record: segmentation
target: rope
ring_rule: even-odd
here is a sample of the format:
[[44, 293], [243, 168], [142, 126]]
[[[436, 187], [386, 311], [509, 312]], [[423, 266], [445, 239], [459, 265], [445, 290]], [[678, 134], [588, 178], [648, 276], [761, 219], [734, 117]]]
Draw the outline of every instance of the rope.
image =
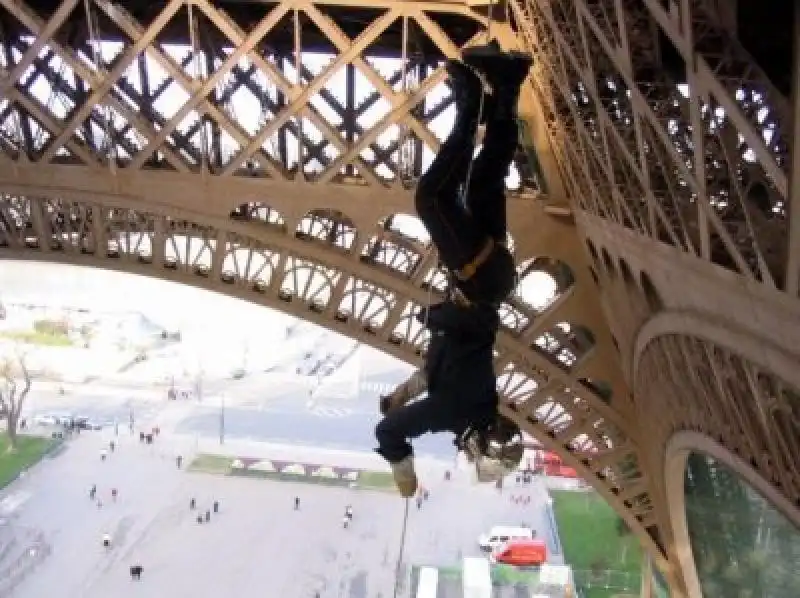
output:
[[[466, 205], [466, 200], [468, 195], [473, 167], [475, 160], [473, 148], [473, 156], [471, 156], [466, 175], [466, 179], [462, 191], [461, 201], [463, 205]], [[476, 128], [473, 141], [474, 145], [477, 145], [479, 127], [483, 116], [486, 92], [484, 87], [480, 96], [479, 109], [477, 118], [478, 120], [478, 125]], [[482, 77], [481, 79], [482, 85], [483, 83]]]
[[[485, 92], [486, 85], [481, 74], [476, 73], [481, 80], [483, 87], [480, 99], [478, 115], [478, 125], [476, 129], [473, 141], [474, 145], [477, 145], [478, 133], [483, 116], [485, 102], [486, 90]], [[462, 204], [466, 205], [466, 200], [468, 194], [473, 166], [475, 160], [473, 151], [473, 156], [471, 156], [467, 172], [466, 179], [461, 195]], [[490, 0], [486, 31], [486, 43], [488, 44], [491, 40], [491, 28], [493, 21], [494, 14], [495, 0]]]
[[395, 581], [393, 593], [393, 598], [397, 598], [400, 587], [400, 571], [403, 557], [405, 541], [406, 537], [409, 508], [410, 499], [406, 497], [405, 501], [403, 521], [401, 533], [401, 538], [399, 551], [396, 564], [395, 575]]
[[[401, 532], [400, 545], [395, 570], [395, 580], [393, 592], [393, 598], [397, 598], [400, 588], [400, 576], [407, 532], [410, 498], [406, 498], [405, 501], [402, 527]], [[462, 196], [462, 201], [467, 197], [474, 160], [474, 154], [470, 160]], [[427, 328], [428, 321], [433, 290], [433, 281], [430, 282], [428, 290], [428, 306], [425, 319], [424, 328]], [[478, 115], [478, 124], [482, 120], [485, 102], [485, 86], [481, 94]], [[494, 0], [491, 0], [490, 7], [490, 16], [486, 31], [487, 39], [487, 44], [490, 39], [490, 34], [494, 4]], [[478, 133], [476, 128], [474, 142], [477, 144]]]

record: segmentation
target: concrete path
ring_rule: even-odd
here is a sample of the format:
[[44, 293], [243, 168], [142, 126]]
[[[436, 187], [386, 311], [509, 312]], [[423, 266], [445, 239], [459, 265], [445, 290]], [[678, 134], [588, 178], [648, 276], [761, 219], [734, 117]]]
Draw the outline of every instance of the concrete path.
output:
[[[187, 439], [161, 436], [153, 447], [140, 444], [137, 437], [119, 436], [117, 450], [103, 463], [98, 455], [111, 433], [82, 434], [60, 456], [45, 462], [5, 491], [1, 500], [12, 497], [1, 533], [16, 535], [16, 558], [26, 550], [25, 542], [40, 541], [38, 560], [22, 574], [11, 597], [36, 598], [55, 594], [77, 598], [114, 598], [168, 596], [195, 598], [260, 595], [303, 598], [319, 592], [320, 598], [386, 598], [392, 594], [404, 504], [396, 495], [294, 483], [229, 478], [187, 473], [176, 468], [174, 458]], [[544, 494], [538, 487], [500, 492], [496, 488], [472, 485], [467, 472], [458, 472], [450, 482], [443, 479], [444, 464], [430, 463], [422, 475], [431, 497], [419, 510], [410, 504], [404, 563], [457, 567], [464, 555], [478, 555], [477, 536], [493, 525], [528, 523], [542, 535], [547, 524], [542, 502]], [[219, 499], [222, 509], [208, 524], [198, 525], [187, 504], [193, 496], [203, 511]], [[301, 449], [292, 458], [327, 463], [335, 454]], [[128, 567], [136, 562], [145, 568], [140, 583], [129, 580]], [[345, 505], [352, 504], [355, 517], [350, 529], [341, 527]], [[260, 446], [262, 453], [289, 455], [290, 446]], [[88, 490], [96, 482], [103, 507], [88, 499]], [[104, 532], [113, 536], [113, 547], [108, 552], [100, 545]], [[528, 506], [513, 503], [511, 496], [531, 495]], [[293, 511], [294, 496], [301, 497], [301, 511]], [[254, 454], [256, 446], [230, 446]], [[118, 502], [111, 501], [110, 489], [119, 488]], [[7, 564], [0, 556], [0, 569]]]

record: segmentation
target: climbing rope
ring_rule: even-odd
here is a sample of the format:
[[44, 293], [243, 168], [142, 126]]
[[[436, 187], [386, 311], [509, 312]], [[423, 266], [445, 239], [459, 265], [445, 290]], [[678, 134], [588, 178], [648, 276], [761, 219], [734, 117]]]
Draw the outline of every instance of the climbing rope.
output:
[[491, 39], [491, 28], [494, 18], [495, 0], [490, 0], [488, 14], [486, 32], [486, 42], [489, 43]]
[[[485, 104], [486, 88], [486, 82], [482, 74], [476, 72], [483, 86], [479, 104], [478, 117], [478, 125], [475, 132], [473, 142], [473, 147], [477, 145], [480, 125], [483, 118]], [[461, 200], [465, 207], [470, 184], [470, 180], [475, 159], [473, 148], [473, 155], [470, 160], [468, 167], [465, 184], [463, 185]], [[491, 40], [491, 28], [493, 20], [495, 0], [490, 0], [489, 7], [486, 31], [486, 43], [488, 44]]]
[[394, 589], [393, 594], [393, 598], [397, 598], [400, 587], [400, 572], [402, 564], [407, 527], [410, 499], [406, 497], [405, 501], [403, 521], [401, 535], [400, 546], [396, 564]]
[[[483, 117], [486, 92], [484, 86], [480, 98], [478, 114], [478, 125], [475, 132], [473, 140], [473, 155], [470, 159], [467, 170], [466, 177], [462, 190], [461, 202], [465, 206], [468, 195], [473, 167], [475, 161], [474, 150], [474, 146], [477, 145], [480, 123]], [[483, 79], [479, 74], [483, 86]]]
[[[404, 510], [399, 549], [395, 570], [395, 580], [393, 592], [393, 598], [397, 598], [400, 590], [401, 572], [402, 563], [407, 532], [410, 498], [406, 498], [404, 502]], [[471, 175], [474, 162], [474, 154], [470, 160], [462, 195], [462, 201], [466, 199], [468, 193]], [[485, 84], [481, 76], [481, 80], [483, 87], [479, 103], [478, 118], [478, 123], [482, 121], [486, 95]], [[428, 306], [423, 327], [427, 328], [433, 291], [433, 279], [428, 286]], [[491, 25], [493, 18], [494, 0], [491, 0], [490, 4], [489, 15], [486, 32], [487, 40], [487, 44], [490, 40]], [[476, 127], [474, 142], [477, 145], [478, 132]]]

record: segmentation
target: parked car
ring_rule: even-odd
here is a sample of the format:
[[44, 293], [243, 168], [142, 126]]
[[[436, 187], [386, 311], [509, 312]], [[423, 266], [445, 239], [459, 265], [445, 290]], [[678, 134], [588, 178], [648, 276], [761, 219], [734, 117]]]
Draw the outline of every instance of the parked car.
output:
[[546, 562], [547, 558], [547, 548], [545, 542], [538, 540], [512, 540], [494, 550], [490, 557], [490, 562], [518, 566], [539, 566]]
[[38, 425], [47, 426], [55, 426], [60, 424], [59, 420], [56, 416], [49, 414], [41, 414], [34, 417], [33, 420], [34, 424]]
[[83, 430], [101, 430], [106, 426], [100, 422], [87, 417], [76, 417], [73, 421], [76, 428]]

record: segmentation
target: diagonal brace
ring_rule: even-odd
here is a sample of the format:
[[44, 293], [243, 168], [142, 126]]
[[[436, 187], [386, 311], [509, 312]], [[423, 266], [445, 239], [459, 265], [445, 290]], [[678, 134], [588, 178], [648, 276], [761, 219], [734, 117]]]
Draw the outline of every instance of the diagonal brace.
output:
[[272, 119], [270, 123], [260, 131], [240, 153], [222, 172], [223, 176], [229, 175], [237, 169], [241, 163], [248, 159], [266, 140], [307, 104], [312, 96], [319, 92], [339, 69], [349, 63], [362, 51], [381, 35], [392, 22], [397, 18], [398, 14], [397, 10], [390, 10], [377, 20], [372, 22], [368, 28], [318, 76], [307, 85], [303, 87], [300, 93], [295, 92], [295, 96], [291, 103]]
[[86, 118], [93, 109], [111, 89], [116, 81], [136, 58], [155, 38], [160, 31], [173, 17], [183, 5], [182, 0], [170, 0], [170, 2], [147, 29], [144, 35], [133, 44], [105, 77], [101, 83], [72, 117], [62, 131], [52, 142], [42, 157], [45, 162], [50, 161], [62, 144], [72, 135], [74, 131]]
[[[259, 42], [283, 17], [292, 7], [291, 1], [279, 5], [269, 12], [235, 49], [215, 73], [207, 79], [203, 83], [190, 98], [170, 120], [150, 144], [154, 150], [158, 148], [193, 109], [203, 101], [206, 97], [216, 86], [221, 78], [229, 72], [235, 64]], [[143, 151], [131, 161], [131, 168], [140, 168], [148, 155], [150, 151]]]

